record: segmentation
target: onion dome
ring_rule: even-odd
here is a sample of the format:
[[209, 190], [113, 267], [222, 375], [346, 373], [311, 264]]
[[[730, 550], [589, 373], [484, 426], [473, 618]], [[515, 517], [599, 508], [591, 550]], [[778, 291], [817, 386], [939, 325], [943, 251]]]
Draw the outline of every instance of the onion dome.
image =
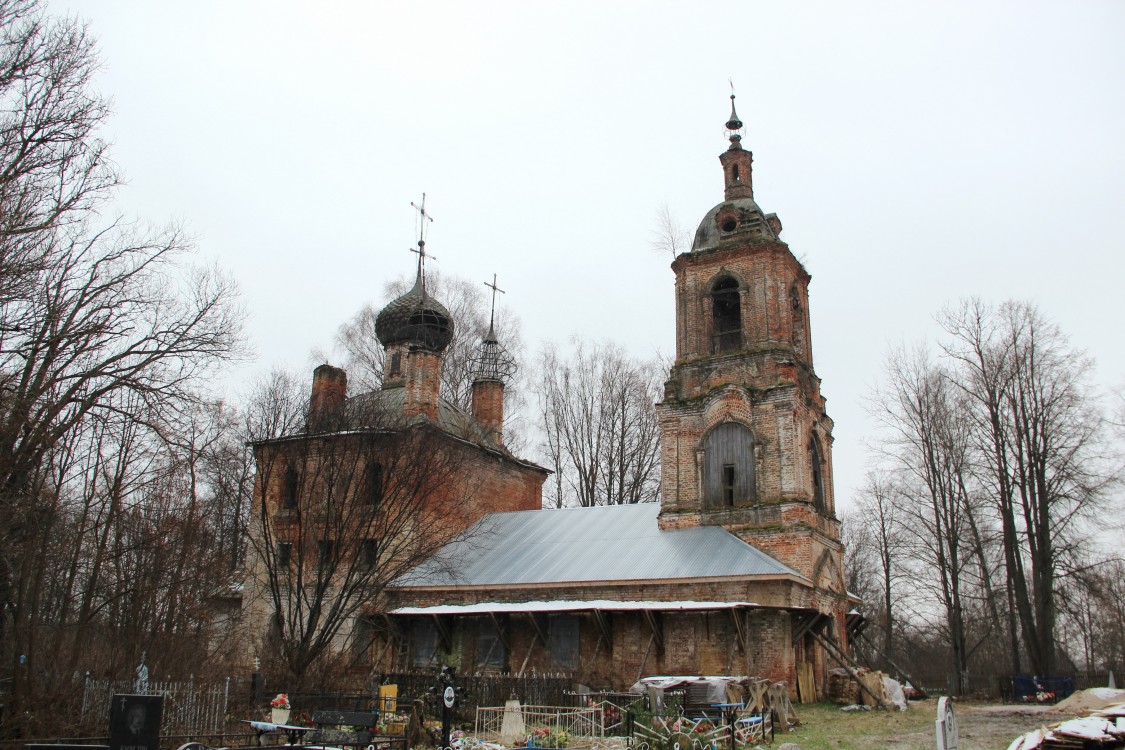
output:
[[507, 350], [499, 344], [492, 325], [490, 323], [490, 329], [477, 350], [470, 360], [470, 366], [473, 377], [473, 382], [488, 381], [497, 381], [504, 382], [510, 380], [516, 370], [515, 360]]
[[375, 324], [376, 335], [384, 347], [401, 343], [412, 344], [441, 354], [448, 346], [454, 336], [454, 323], [448, 310], [436, 300], [427, 294], [420, 272], [416, 282], [410, 291], [392, 301], [378, 314]]

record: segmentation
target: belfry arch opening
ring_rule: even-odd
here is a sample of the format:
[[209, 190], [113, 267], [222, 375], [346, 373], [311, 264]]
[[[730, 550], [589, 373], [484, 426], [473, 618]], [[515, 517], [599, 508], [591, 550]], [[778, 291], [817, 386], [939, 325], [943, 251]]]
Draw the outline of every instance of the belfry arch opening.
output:
[[813, 503], [818, 513], [824, 514], [826, 509], [822, 463], [822, 454], [817, 437], [813, 435], [809, 443], [809, 460], [811, 472], [812, 492]]
[[717, 426], [706, 436], [704, 444], [704, 476], [705, 506], [712, 508], [733, 507], [755, 499], [755, 479], [754, 438], [749, 429], [739, 423], [727, 422]]
[[714, 351], [719, 352], [735, 351], [741, 348], [742, 334], [741, 307], [738, 281], [731, 276], [724, 276], [714, 283], [711, 290]]

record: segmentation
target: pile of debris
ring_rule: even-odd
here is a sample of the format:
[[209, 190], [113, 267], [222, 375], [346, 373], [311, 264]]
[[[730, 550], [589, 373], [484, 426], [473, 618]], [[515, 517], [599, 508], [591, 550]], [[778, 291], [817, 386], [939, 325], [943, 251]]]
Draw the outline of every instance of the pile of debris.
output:
[[846, 669], [836, 668], [829, 671], [828, 688], [828, 698], [833, 702], [839, 704], [889, 708], [893, 706], [905, 711], [907, 706], [905, 694], [901, 683], [882, 672], [859, 668], [850, 674]]
[[1075, 750], [1125, 748], [1125, 702], [1093, 712], [1090, 716], [1068, 720], [1035, 730], [1016, 739], [1009, 745], [1008, 750]]

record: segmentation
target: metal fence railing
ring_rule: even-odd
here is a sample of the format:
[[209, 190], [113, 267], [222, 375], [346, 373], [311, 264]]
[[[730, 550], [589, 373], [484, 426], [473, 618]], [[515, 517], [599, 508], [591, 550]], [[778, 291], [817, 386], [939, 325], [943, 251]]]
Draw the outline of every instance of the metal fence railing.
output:
[[[225, 727], [230, 695], [230, 677], [218, 683], [203, 683], [190, 679], [186, 681], [150, 681], [144, 694], [164, 696], [164, 702], [161, 729], [162, 735], [205, 733], [220, 733]], [[82, 703], [82, 713], [100, 715], [108, 719], [111, 699], [114, 694], [136, 694], [136, 684], [130, 680], [115, 681], [96, 679], [87, 675], [84, 685]]]
[[[538, 747], [562, 747], [568, 744], [557, 744], [559, 737], [565, 737], [571, 747], [581, 743], [581, 739], [595, 739], [604, 736], [603, 713], [599, 708], [593, 707], [578, 708], [558, 706], [520, 705], [519, 718], [527, 737], [542, 737], [540, 742], [531, 741]], [[477, 707], [474, 733], [479, 739], [492, 742], [501, 739], [505, 717], [516, 710], [502, 707]]]

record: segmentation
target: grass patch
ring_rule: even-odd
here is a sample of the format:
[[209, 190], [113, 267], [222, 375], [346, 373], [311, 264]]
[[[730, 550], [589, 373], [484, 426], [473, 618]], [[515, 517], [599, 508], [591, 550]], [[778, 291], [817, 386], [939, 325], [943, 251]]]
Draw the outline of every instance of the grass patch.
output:
[[933, 747], [935, 712], [930, 709], [930, 701], [919, 704], [913, 703], [908, 711], [882, 710], [843, 712], [838, 705], [830, 704], [795, 705], [801, 724], [794, 732], [776, 734], [775, 745], [786, 742], [798, 743], [804, 750], [880, 750], [897, 748], [903, 750], [916, 747]]

